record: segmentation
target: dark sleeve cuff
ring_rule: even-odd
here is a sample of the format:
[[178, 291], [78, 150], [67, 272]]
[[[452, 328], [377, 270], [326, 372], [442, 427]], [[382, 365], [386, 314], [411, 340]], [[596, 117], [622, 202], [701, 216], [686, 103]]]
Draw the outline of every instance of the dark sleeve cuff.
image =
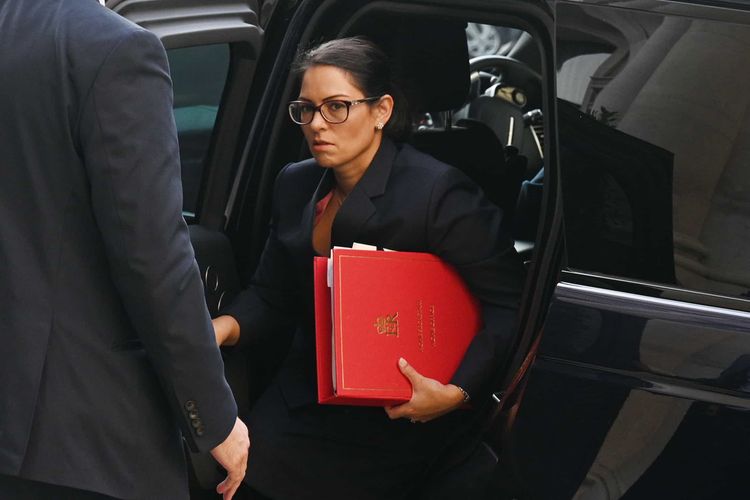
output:
[[270, 335], [274, 335], [281, 331], [292, 331], [297, 319], [297, 315], [293, 306], [289, 305], [285, 307], [274, 306], [272, 301], [262, 298], [261, 293], [272, 294], [276, 295], [275, 300], [283, 304], [286, 298], [284, 292], [268, 289], [260, 290], [256, 285], [252, 285], [246, 289], [226, 308], [222, 309], [220, 313], [232, 316], [238, 323], [240, 327], [240, 338], [234, 348], [245, 349], [250, 346], [260, 344]]
[[208, 452], [226, 440], [233, 428], [238, 414], [236, 403], [232, 396], [219, 401], [201, 401], [197, 399], [188, 399], [183, 402], [181, 410], [186, 424], [183, 430], [183, 436], [192, 452]]
[[506, 369], [517, 327], [517, 310], [485, 306], [482, 311], [486, 326], [476, 334], [465, 354], [461, 363], [452, 378], [450, 382], [466, 391], [474, 402], [482, 401], [498, 388], [493, 386], [493, 382], [502, 371]]

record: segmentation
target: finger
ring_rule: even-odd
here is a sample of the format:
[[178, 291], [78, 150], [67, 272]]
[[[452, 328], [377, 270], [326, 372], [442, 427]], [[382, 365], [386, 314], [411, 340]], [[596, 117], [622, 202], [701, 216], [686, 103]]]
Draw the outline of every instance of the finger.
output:
[[224, 493], [223, 496], [223, 500], [231, 500], [238, 489], [240, 485], [239, 481], [238, 483], [233, 486], [229, 491]]
[[226, 495], [233, 495], [236, 490], [239, 486], [240, 481], [231, 475], [228, 475], [225, 480], [218, 485], [216, 489], [217, 493], [222, 494], [226, 499]]
[[397, 406], [386, 407], [385, 410], [388, 415], [390, 419], [395, 419], [407, 417], [411, 416], [413, 412], [413, 408], [409, 403], [405, 403]]
[[407, 377], [413, 387], [420, 381], [422, 377], [404, 358], [400, 358], [398, 364], [399, 368], [403, 375]]
[[216, 486], [216, 491], [218, 494], [222, 494], [226, 491], [228, 490], [231, 480], [229, 475], [225, 479]]
[[222, 491], [219, 491], [219, 493], [225, 492], [241, 482], [244, 477], [245, 467], [233, 467], [232, 470], [228, 469], [226, 478], [217, 486], [217, 490], [222, 487]]
[[399, 406], [394, 406], [390, 407], [384, 407], [385, 411], [390, 419], [395, 419], [399, 418], [398, 411]]

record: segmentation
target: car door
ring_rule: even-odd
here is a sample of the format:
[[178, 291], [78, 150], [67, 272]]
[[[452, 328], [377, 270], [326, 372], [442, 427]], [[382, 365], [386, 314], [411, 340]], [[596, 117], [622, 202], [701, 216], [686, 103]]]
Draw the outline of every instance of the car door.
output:
[[544, 325], [544, 335], [506, 451], [517, 482], [510, 493], [518, 498], [642, 499], [659, 498], [739, 498], [747, 496], [748, 443], [750, 436], [750, 300], [750, 263], [745, 247], [750, 226], [749, 194], [750, 108], [750, 16], [744, 3], [725, 3], [722, 7], [657, 1], [646, 4], [589, 1], [557, 2], [555, 6], [556, 40], [558, 168], [565, 225], [565, 263]]

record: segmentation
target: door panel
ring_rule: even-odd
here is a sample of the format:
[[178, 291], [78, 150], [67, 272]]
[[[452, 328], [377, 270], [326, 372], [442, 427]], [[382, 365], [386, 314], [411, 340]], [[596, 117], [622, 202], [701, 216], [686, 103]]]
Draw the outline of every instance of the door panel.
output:
[[747, 490], [745, 445], [750, 437], [746, 409], [696, 401], [688, 397], [669, 396], [637, 388], [644, 383], [636, 376], [622, 377], [540, 358], [530, 378], [511, 443], [514, 450], [513, 467], [519, 471], [524, 485], [515, 498], [552, 499], [689, 499], [742, 498]]
[[[742, 470], [750, 465], [744, 446], [750, 436], [750, 354], [750, 312], [699, 304], [700, 293], [690, 302], [669, 299], [669, 288], [643, 285], [636, 294], [631, 283], [564, 272], [549, 312], [538, 359], [533, 368], [513, 436], [514, 459], [525, 484], [522, 498], [730, 498], [742, 496], [748, 485]], [[544, 477], [543, 483], [529, 480]]]
[[[644, 377], [651, 375], [668, 378], [678, 387], [684, 384], [704, 384], [725, 390], [727, 395], [746, 382], [734, 379], [739, 365], [750, 365], [745, 358], [750, 357], [750, 313], [731, 309], [621, 291], [617, 289], [617, 281], [601, 279], [602, 283], [613, 286], [609, 289], [567, 282], [558, 285], [548, 320], [548, 327], [544, 344], [550, 356], [563, 356], [566, 360], [605, 366], [609, 369], [637, 371]], [[675, 394], [669, 385], [654, 381], [653, 391]], [[606, 346], [609, 352], [602, 351], [599, 346]], [[574, 328], [570, 323], [571, 319], [577, 322]], [[658, 287], [653, 287], [654, 292], [659, 293]]]
[[204, 285], [207, 305], [212, 316], [216, 315], [223, 305], [227, 304], [240, 290], [240, 284], [230, 243], [226, 236], [218, 232], [209, 230], [198, 225], [189, 225], [191, 240], [199, 266]]
[[747, 495], [749, 458], [745, 450], [750, 436], [750, 262], [743, 246], [750, 226], [750, 171], [747, 167], [750, 147], [750, 17], [747, 12], [657, 1], [631, 9], [596, 1], [556, 3], [559, 169], [564, 215], [567, 268], [555, 290], [537, 360], [533, 366], [511, 440], [518, 498], [575, 499], [739, 498]]

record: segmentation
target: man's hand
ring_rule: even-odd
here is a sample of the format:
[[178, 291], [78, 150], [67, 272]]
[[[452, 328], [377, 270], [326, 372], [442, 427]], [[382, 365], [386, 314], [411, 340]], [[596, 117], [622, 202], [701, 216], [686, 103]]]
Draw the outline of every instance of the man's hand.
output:
[[451, 384], [445, 385], [433, 379], [425, 377], [420, 374], [402, 358], [399, 361], [399, 368], [411, 383], [413, 392], [410, 401], [400, 405], [384, 408], [391, 419], [408, 418], [413, 422], [426, 422], [450, 412], [461, 406], [464, 400], [464, 393], [456, 386]]
[[224, 500], [231, 500], [241, 483], [245, 475], [250, 444], [248, 430], [244, 423], [237, 417], [234, 427], [228, 437], [219, 445], [209, 452], [227, 472], [227, 478], [216, 487], [217, 493], [222, 494]]
[[240, 326], [236, 319], [229, 315], [223, 315], [212, 319], [217, 345], [222, 346], [222, 345], [231, 346], [235, 345], [239, 341], [240, 331]]

